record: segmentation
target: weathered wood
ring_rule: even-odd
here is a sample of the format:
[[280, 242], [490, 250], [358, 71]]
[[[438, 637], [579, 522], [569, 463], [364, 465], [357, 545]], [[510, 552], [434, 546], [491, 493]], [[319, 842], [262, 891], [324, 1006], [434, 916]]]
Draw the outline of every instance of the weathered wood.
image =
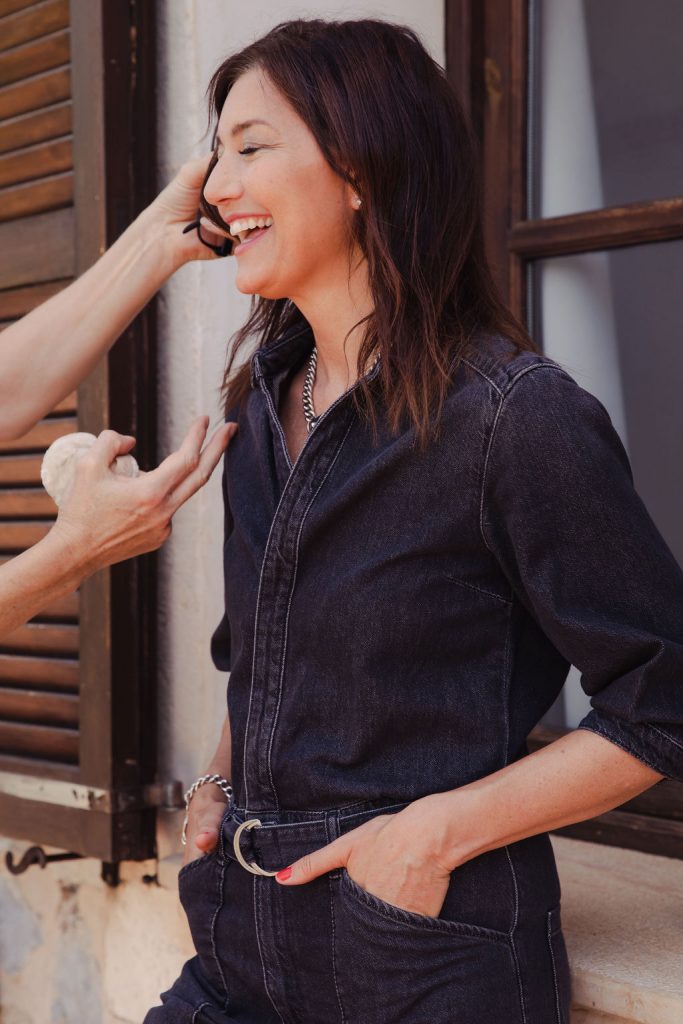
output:
[[54, 441], [61, 436], [75, 432], [77, 428], [77, 421], [75, 417], [59, 417], [43, 419], [33, 428], [20, 438], [0, 443], [0, 452], [32, 451], [38, 449], [45, 449]]
[[[0, 290], [0, 320], [18, 319], [60, 291], [69, 284], [71, 280], [65, 280], [48, 282], [40, 285], [4, 290]], [[68, 398], [69, 403], [65, 407], [62, 402], [59, 407], [60, 412], [63, 408], [75, 409], [76, 395], [74, 391]]]
[[52, 499], [43, 488], [0, 488], [0, 518], [25, 519], [35, 519], [45, 517], [55, 517], [58, 509]]
[[13, 152], [0, 156], [0, 188], [57, 174], [72, 168], [73, 164], [72, 140], [68, 137], [55, 140], [50, 140]]
[[17, 456], [7, 455], [0, 456], [0, 488], [14, 484], [40, 484], [41, 453], [34, 455], [21, 455]]
[[78, 763], [78, 730], [55, 726], [36, 725], [13, 722], [0, 721], [0, 751], [4, 753], [38, 757], [66, 763]]
[[68, 171], [36, 182], [0, 189], [0, 221], [9, 221], [64, 207], [73, 203], [73, 172]]
[[665, 819], [647, 815], [640, 815], [615, 810], [588, 820], [556, 830], [557, 834], [573, 838], [587, 840], [607, 845], [611, 845], [674, 858], [683, 859], [683, 822]]
[[0, 51], [19, 45], [64, 28], [68, 27], [69, 19], [68, 0], [43, 0], [43, 2], [7, 17], [0, 25]]
[[75, 270], [74, 213], [72, 207], [26, 218], [20, 223], [0, 223], [0, 279], [5, 289], [47, 281], [73, 277]]
[[445, 39], [446, 61], [445, 68], [447, 76], [468, 115], [472, 115], [472, 72], [473, 0], [446, 0], [445, 9]]
[[510, 232], [509, 243], [511, 251], [528, 260], [662, 241], [683, 238], [683, 198], [673, 198], [625, 205], [563, 216], [517, 223]]
[[14, 651], [22, 651], [30, 654], [38, 652], [76, 656], [78, 651], [79, 626], [69, 624], [45, 624], [31, 622], [0, 638], [0, 650], [7, 652]]
[[[80, 781], [80, 771], [78, 765], [74, 765], [56, 762], [45, 759], [37, 760], [33, 758], [7, 754], [0, 752], [0, 773], [9, 772], [37, 776], [43, 778], [76, 782]], [[2, 823], [2, 818], [0, 813], [0, 834], [3, 834]]]
[[74, 659], [16, 655], [12, 654], [0, 654], [0, 678], [5, 684], [33, 687], [46, 691], [69, 692], [78, 692], [79, 682], [79, 662]]
[[0, 551], [17, 553], [27, 549], [37, 543], [46, 536], [52, 524], [44, 521], [32, 522], [25, 521], [17, 523], [0, 522]]
[[40, 691], [21, 688], [9, 688], [0, 684], [0, 719], [43, 725], [59, 725], [71, 728], [78, 728], [78, 695]]
[[35, 5], [36, 0], [0, 0], [0, 17], [4, 17], [15, 12]]
[[71, 74], [68, 66], [43, 73], [37, 76], [0, 88], [0, 119], [11, 118], [24, 113], [37, 110], [69, 99], [71, 94]]
[[72, 109], [71, 102], [67, 101], [48, 108], [23, 114], [0, 123], [0, 153], [5, 153], [52, 139], [71, 134], [72, 128]]
[[31, 42], [0, 54], [0, 87], [39, 73], [67, 64], [70, 58], [70, 43], [68, 31], [61, 31]]

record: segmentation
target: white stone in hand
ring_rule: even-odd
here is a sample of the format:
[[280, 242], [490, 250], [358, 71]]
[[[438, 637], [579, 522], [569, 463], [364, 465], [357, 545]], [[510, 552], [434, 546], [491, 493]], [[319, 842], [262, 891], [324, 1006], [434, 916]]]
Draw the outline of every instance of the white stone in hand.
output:
[[[77, 432], [60, 437], [50, 445], [43, 458], [41, 468], [41, 479], [45, 489], [59, 508], [65, 499], [72, 483], [78, 459], [87, 452], [96, 440], [95, 435], [85, 432]], [[136, 460], [132, 455], [128, 454], [116, 458], [111, 468], [117, 474], [129, 477], [137, 477], [140, 471]]]

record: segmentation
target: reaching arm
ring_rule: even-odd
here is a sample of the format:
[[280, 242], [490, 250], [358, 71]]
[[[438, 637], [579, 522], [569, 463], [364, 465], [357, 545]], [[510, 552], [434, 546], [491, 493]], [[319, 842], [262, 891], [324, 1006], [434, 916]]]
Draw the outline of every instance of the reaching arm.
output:
[[200, 192], [209, 157], [185, 163], [171, 183], [102, 256], [99, 260], [73, 283], [3, 331], [0, 341], [0, 441], [20, 437], [85, 379], [123, 331], [174, 271], [192, 259], [216, 259], [212, 251], [198, 241], [195, 231], [184, 235], [181, 229], [196, 218]]
[[116, 457], [131, 450], [135, 440], [106, 430], [102, 433], [90, 452], [81, 459], [71, 490], [54, 526], [43, 540], [0, 567], [0, 638], [15, 629], [55, 600], [75, 590], [84, 578], [103, 567], [158, 548], [170, 534], [172, 517], [177, 509], [208, 480], [236, 428], [234, 424], [221, 425], [202, 449], [208, 425], [208, 417], [200, 417], [190, 429], [180, 449], [171, 455], [155, 470], [133, 479], [117, 476], [109, 468]]

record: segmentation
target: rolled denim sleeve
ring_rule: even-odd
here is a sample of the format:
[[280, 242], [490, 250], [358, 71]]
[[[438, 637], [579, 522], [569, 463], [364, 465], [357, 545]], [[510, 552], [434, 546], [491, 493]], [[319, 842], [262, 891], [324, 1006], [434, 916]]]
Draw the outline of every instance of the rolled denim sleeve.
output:
[[521, 371], [500, 395], [489, 438], [482, 484], [481, 525], [483, 538], [524, 606], [563, 657], [582, 672], [581, 685], [591, 699], [592, 709], [578, 726], [599, 733], [668, 778], [683, 779], [683, 573], [636, 492], [627, 455], [603, 405], [554, 363], [537, 363]]

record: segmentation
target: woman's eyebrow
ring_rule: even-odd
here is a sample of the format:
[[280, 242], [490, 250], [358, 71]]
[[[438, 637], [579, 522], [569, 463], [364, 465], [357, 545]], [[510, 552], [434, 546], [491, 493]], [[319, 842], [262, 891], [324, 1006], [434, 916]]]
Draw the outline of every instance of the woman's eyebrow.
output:
[[[272, 128], [273, 126], [267, 121], [260, 119], [254, 119], [238, 123], [233, 126], [230, 132], [231, 137], [236, 136], [240, 131], [245, 130], [254, 125], [261, 124]], [[216, 136], [218, 143], [223, 144], [223, 142], [219, 135]]]

